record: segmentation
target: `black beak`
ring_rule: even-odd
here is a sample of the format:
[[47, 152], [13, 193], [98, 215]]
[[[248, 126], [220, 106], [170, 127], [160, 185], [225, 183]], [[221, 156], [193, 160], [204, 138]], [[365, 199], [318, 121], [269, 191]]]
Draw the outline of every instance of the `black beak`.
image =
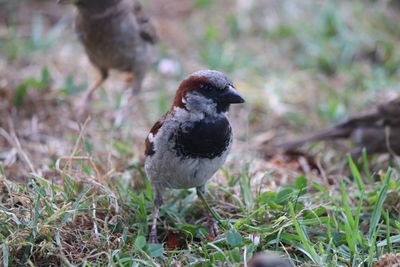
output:
[[242, 97], [233, 86], [229, 86], [227, 91], [224, 93], [223, 97], [223, 101], [230, 104], [242, 103], [246, 102], [245, 101]]

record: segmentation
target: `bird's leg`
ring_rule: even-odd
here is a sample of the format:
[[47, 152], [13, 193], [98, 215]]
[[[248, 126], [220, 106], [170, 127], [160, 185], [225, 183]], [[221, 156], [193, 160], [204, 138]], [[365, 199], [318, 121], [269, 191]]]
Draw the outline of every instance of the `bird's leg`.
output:
[[126, 81], [131, 84], [129, 91], [125, 92], [122, 97], [121, 102], [121, 106], [119, 109], [112, 113], [112, 115], [115, 119], [114, 124], [118, 126], [124, 119], [128, 114], [131, 106], [133, 105], [137, 106], [145, 122], [149, 126], [151, 126], [151, 121], [149, 117], [149, 113], [146, 107], [146, 103], [142, 103], [141, 99], [135, 96], [140, 92], [145, 74], [142, 70], [140, 72], [136, 72], [128, 74]]
[[132, 87], [131, 85], [132, 91], [132, 96], [134, 96], [138, 94], [142, 88], [142, 84], [145, 76], [146, 70], [145, 68], [144, 68], [134, 72], [134, 77], [132, 83], [131, 81]]
[[152, 121], [150, 117], [151, 111], [150, 113], [145, 102], [140, 98], [135, 98], [130, 96], [131, 91], [127, 94], [123, 93], [123, 97], [127, 98], [129, 98], [123, 102], [125, 103], [120, 105], [122, 106], [117, 110], [110, 112], [108, 116], [114, 119], [114, 125], [119, 127], [124, 120], [129, 114], [129, 112], [132, 106], [135, 106], [140, 114], [141, 112], [141, 117], [147, 127], [151, 127], [152, 125]]
[[155, 205], [153, 213], [153, 218], [152, 222], [151, 231], [149, 235], [149, 243], [154, 244], [154, 243], [158, 243], [157, 228], [157, 222], [159, 210], [159, 207]]
[[93, 96], [94, 91], [100, 86], [102, 85], [107, 78], [108, 76], [108, 70], [106, 69], [100, 69], [100, 78], [88, 89], [86, 94], [80, 107], [78, 113], [78, 117], [82, 117], [82, 116], [84, 113], [85, 112], [87, 103], [90, 102]]
[[222, 221], [221, 223], [221, 218], [209, 205], [205, 199], [205, 187], [204, 185], [196, 188], [196, 191], [199, 198], [202, 202], [206, 209], [206, 215], [211, 229], [213, 234], [216, 236], [217, 236], [218, 232], [218, 227], [217, 222], [222, 226], [223, 226]]
[[162, 195], [162, 191], [160, 187], [156, 185], [153, 187], [154, 197], [154, 207], [152, 224], [151, 229], [149, 236], [149, 243], [153, 244], [158, 243], [157, 226], [157, 222], [159, 210], [163, 202]]
[[108, 75], [108, 71], [104, 69], [100, 70], [101, 77], [92, 85], [88, 91], [85, 96], [85, 101], [89, 101], [92, 99], [94, 91], [103, 84], [106, 79], [107, 79]]
[[126, 73], [125, 80], [125, 82], [130, 84], [133, 83], [134, 79], [134, 75], [131, 73]]

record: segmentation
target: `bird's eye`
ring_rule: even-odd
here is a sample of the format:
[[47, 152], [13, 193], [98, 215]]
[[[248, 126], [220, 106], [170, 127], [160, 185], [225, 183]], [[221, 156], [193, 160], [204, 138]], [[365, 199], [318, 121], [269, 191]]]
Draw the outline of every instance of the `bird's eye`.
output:
[[201, 84], [200, 87], [200, 89], [207, 91], [209, 91], [211, 88], [211, 86], [207, 84]]

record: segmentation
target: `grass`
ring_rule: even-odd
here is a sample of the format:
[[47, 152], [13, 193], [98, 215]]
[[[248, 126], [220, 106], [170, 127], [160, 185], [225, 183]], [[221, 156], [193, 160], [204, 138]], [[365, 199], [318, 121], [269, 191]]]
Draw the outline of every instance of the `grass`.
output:
[[[0, 265], [63, 266], [243, 266], [256, 252], [270, 250], [290, 258], [298, 266], [372, 266], [386, 253], [400, 253], [400, 185], [398, 159], [387, 155], [363, 155], [360, 161], [345, 155], [352, 145], [346, 142], [312, 144], [306, 147], [303, 155], [292, 157], [265, 153], [260, 142], [323, 127], [398, 92], [400, 53], [395, 49], [400, 43], [397, 10], [389, 1], [310, 1], [306, 3], [289, 1], [254, 1], [250, 3], [206, 0], [184, 1], [175, 9], [165, 10], [159, 0], [153, 0], [145, 5], [161, 29], [160, 62], [166, 63], [167, 71], [156, 64], [146, 79], [145, 89], [140, 96], [143, 103], [129, 103], [130, 111], [126, 117], [116, 118], [109, 114], [124, 105], [122, 75], [114, 74], [97, 92], [92, 107], [92, 119], [80, 125], [74, 119], [75, 107], [82, 93], [95, 78], [88, 61], [72, 32], [70, 20], [63, 8], [52, 3], [39, 3], [35, 1], [15, 2], [8, 20], [0, 23], [0, 70], [3, 74], [0, 83]], [[154, 194], [143, 170], [143, 140], [153, 122], [168, 108], [179, 81], [188, 73], [201, 68], [215, 68], [228, 73], [247, 100], [246, 105], [232, 109], [230, 115], [235, 132], [235, 144], [226, 164], [210, 182], [206, 198], [224, 226], [216, 238], [210, 236], [202, 205], [194, 190], [172, 190], [166, 193], [158, 224], [162, 244], [147, 244]]]
[[[195, 192], [191, 190], [182, 191], [173, 198], [168, 198], [160, 214], [159, 228], [165, 244], [147, 244], [146, 239], [151, 221], [152, 197], [150, 186], [139, 165], [135, 171], [142, 176], [144, 189], [136, 190], [126, 187], [121, 179], [110, 181], [87, 179], [76, 180], [65, 171], [61, 185], [57, 185], [39, 176], [33, 175], [28, 183], [24, 185], [12, 182], [2, 177], [1, 231], [3, 263], [26, 263], [37, 266], [47, 262], [61, 262], [66, 265], [81, 264], [87, 266], [102, 265], [133, 265], [137, 264], [169, 266], [179, 264], [221, 265], [225, 263], [233, 266], [241, 264], [258, 250], [277, 250], [287, 254], [297, 264], [337, 266], [345, 264], [355, 266], [376, 262], [383, 253], [399, 250], [398, 240], [400, 224], [385, 202], [389, 189], [398, 192], [400, 185], [397, 175], [390, 169], [383, 173], [374, 184], [366, 184], [361, 180], [362, 186], [353, 187], [355, 181], [341, 181], [342, 188], [340, 194], [331, 195], [321, 183], [311, 182], [304, 176], [299, 176], [294, 184], [285, 186], [278, 192], [266, 191], [257, 195], [247, 191], [243, 182], [240, 186], [242, 192], [233, 198], [234, 187], [213, 188], [212, 193], [219, 196], [211, 201], [213, 208], [217, 210], [227, 228], [215, 240], [207, 240], [208, 227], [202, 225], [205, 219], [199, 218], [200, 201], [195, 201]], [[96, 172], [90, 166], [80, 162], [89, 172]], [[353, 178], [357, 176], [358, 169], [354, 168]], [[248, 174], [245, 169], [241, 176], [245, 178]]]

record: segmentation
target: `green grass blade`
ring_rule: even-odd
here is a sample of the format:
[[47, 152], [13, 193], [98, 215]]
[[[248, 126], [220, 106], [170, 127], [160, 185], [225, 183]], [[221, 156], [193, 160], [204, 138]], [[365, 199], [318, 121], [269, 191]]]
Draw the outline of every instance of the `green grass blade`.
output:
[[372, 184], [374, 183], [374, 180], [371, 174], [369, 165], [367, 155], [367, 154], [365, 147], [362, 151], [362, 164], [364, 172], [367, 177], [368, 181]]
[[348, 200], [348, 195], [346, 190], [345, 185], [343, 180], [341, 180], [342, 197], [343, 205], [343, 209], [346, 216], [345, 217], [348, 222], [351, 229], [354, 229], [355, 224], [351, 209]]
[[253, 195], [251, 191], [250, 180], [250, 178], [248, 174], [249, 166], [248, 162], [247, 164], [246, 163], [242, 168], [242, 169], [240, 177], [240, 187], [241, 191], [247, 211], [249, 211], [253, 208], [254, 204], [253, 199]]
[[353, 235], [353, 230], [350, 225], [348, 220], [347, 219], [344, 223], [345, 236], [346, 238], [347, 244], [351, 252], [355, 254], [356, 252], [357, 254], [357, 250], [354, 236]]
[[357, 238], [360, 243], [363, 243], [363, 240], [362, 235], [359, 228], [359, 224], [361, 213], [363, 201], [365, 193], [364, 190], [361, 193], [356, 211], [356, 213], [354, 221], [355, 223], [353, 231], [353, 235]]
[[390, 244], [395, 243], [400, 243], [400, 235], [396, 235], [392, 236], [388, 239], [383, 240], [379, 242], [378, 241], [377, 247], [381, 247], [386, 246], [390, 243]]
[[314, 263], [318, 264], [322, 264], [320, 256], [317, 253], [313, 247], [313, 243], [309, 240], [297, 220], [293, 205], [289, 201], [289, 206], [290, 214], [291, 214], [294, 225], [302, 243], [304, 246], [307, 253], [307, 254]]
[[7, 243], [3, 243], [2, 247], [3, 265], [4, 267], [8, 267], [9, 265], [9, 249]]
[[376, 251], [376, 240], [379, 232], [378, 230], [374, 232], [374, 235], [371, 243], [369, 247], [368, 262], [369, 266], [372, 266], [372, 263], [374, 259], [374, 255]]
[[347, 157], [348, 157], [348, 161], [349, 165], [352, 175], [356, 181], [359, 189], [360, 191], [364, 191], [365, 185], [363, 181], [360, 173], [357, 166], [356, 165], [353, 160], [351, 156], [351, 155], [348, 154]]
[[368, 235], [370, 242], [372, 241], [375, 234], [377, 230], [377, 226], [380, 219], [381, 218], [382, 208], [383, 203], [386, 198], [389, 185], [389, 182], [391, 178], [392, 170], [389, 168], [384, 178], [384, 182], [383, 185], [380, 190], [377, 202], [376, 202], [371, 218], [370, 226], [369, 230]]
[[61, 221], [62, 225], [63, 224], [68, 221], [68, 219], [72, 216], [72, 212], [74, 212], [77, 208], [79, 204], [85, 195], [87, 194], [90, 189], [90, 187], [85, 187], [80, 194], [76, 199], [72, 205], [70, 211], [67, 212]]
[[390, 221], [389, 212], [387, 209], [385, 213], [384, 212], [386, 224], [386, 233], [387, 247], [388, 251], [386, 252], [391, 253], [392, 251], [391, 239], [390, 234]]

